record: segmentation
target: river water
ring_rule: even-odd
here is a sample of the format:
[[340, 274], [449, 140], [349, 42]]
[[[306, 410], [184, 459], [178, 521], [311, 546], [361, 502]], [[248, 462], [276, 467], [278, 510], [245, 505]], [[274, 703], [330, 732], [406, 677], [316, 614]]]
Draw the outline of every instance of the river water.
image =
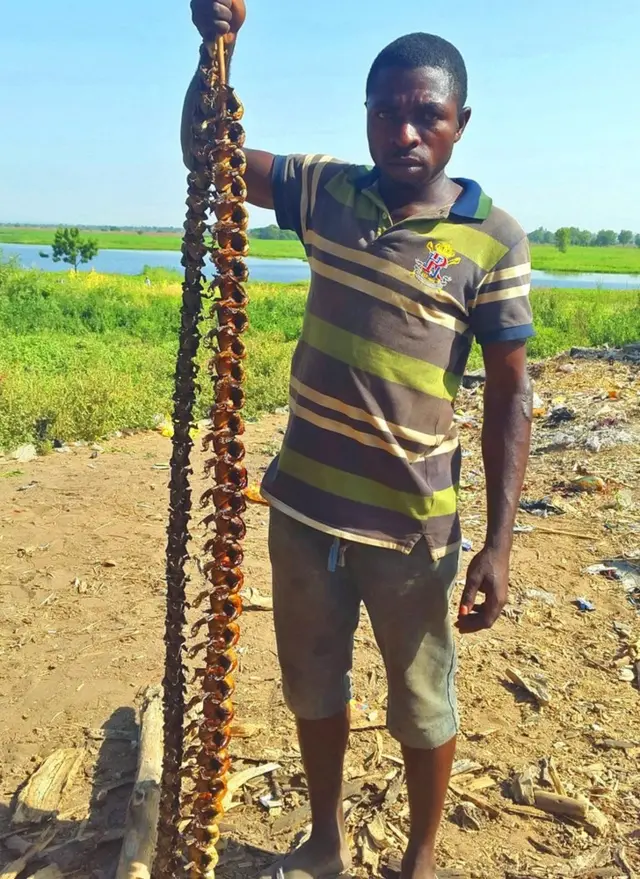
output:
[[[115, 250], [103, 249], [89, 266], [83, 266], [81, 271], [88, 271], [92, 268], [101, 273], [131, 275], [140, 275], [144, 266], [173, 268], [181, 270], [180, 253], [174, 251]], [[575, 274], [532, 271], [532, 282], [534, 287], [544, 287], [594, 289], [600, 288], [640, 290], [640, 275], [600, 273], [589, 273]], [[251, 280], [264, 282], [279, 283], [301, 282], [309, 280], [310, 270], [306, 261], [293, 259], [261, 259], [249, 257], [247, 261], [251, 274]], [[69, 268], [66, 263], [53, 263], [51, 259], [40, 256], [40, 252], [48, 252], [47, 247], [35, 245], [0, 244], [0, 252], [4, 258], [17, 256], [24, 267], [68, 272]]]

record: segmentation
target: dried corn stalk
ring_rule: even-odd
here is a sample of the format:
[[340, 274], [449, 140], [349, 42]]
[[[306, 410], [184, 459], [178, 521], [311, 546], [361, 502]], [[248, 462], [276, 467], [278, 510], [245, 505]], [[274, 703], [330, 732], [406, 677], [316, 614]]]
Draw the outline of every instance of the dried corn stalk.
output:
[[[239, 437], [245, 430], [242, 418], [245, 346], [241, 338], [248, 325], [244, 285], [249, 275], [244, 259], [248, 251], [244, 144], [243, 109], [226, 80], [226, 59], [222, 42], [213, 49], [203, 46], [200, 64], [200, 101], [193, 124], [195, 169], [189, 176], [183, 256], [185, 271], [179, 353], [176, 374], [173, 450], [171, 465], [169, 533], [167, 556], [166, 670], [164, 682], [165, 749], [158, 847], [154, 872], [156, 877], [188, 876], [192, 879], [213, 879], [217, 860], [216, 846], [230, 760], [228, 750], [233, 712], [231, 701], [237, 660], [234, 649], [239, 637], [238, 618], [242, 609], [241, 598], [245, 500], [247, 474], [243, 464], [245, 449]], [[211, 213], [213, 243], [211, 248], [216, 274], [204, 297], [212, 301], [209, 316], [214, 323], [203, 342], [215, 352], [208, 366], [216, 391], [211, 413], [212, 431], [205, 437], [204, 448], [212, 451], [204, 472], [214, 476], [214, 484], [202, 496], [202, 505], [214, 508], [203, 522], [212, 533], [203, 550], [210, 557], [202, 569], [210, 586], [193, 603], [204, 612], [190, 634], [201, 639], [188, 653], [203, 660], [195, 675], [202, 691], [185, 706], [184, 636], [189, 528], [191, 513], [190, 460], [199, 337], [198, 326], [202, 309], [207, 222]], [[198, 707], [197, 718], [184, 728], [185, 712]]]

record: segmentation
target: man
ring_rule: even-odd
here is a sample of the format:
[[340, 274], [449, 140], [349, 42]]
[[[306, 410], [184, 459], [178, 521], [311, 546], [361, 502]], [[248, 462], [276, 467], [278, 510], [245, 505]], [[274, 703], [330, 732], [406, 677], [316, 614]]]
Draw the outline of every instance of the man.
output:
[[[529, 448], [532, 407], [525, 348], [532, 329], [529, 303], [530, 263], [527, 237], [513, 219], [496, 207], [473, 180], [447, 178], [445, 168], [470, 119], [465, 63], [454, 46], [435, 36], [414, 33], [391, 44], [375, 60], [367, 82], [368, 137], [375, 168], [354, 167], [325, 156], [280, 156], [247, 150], [249, 202], [275, 211], [281, 227], [296, 230], [308, 253], [312, 277], [303, 331], [292, 365], [290, 420], [281, 453], [266, 475], [262, 489], [271, 506], [270, 538], [276, 631], [285, 698], [296, 717], [314, 825], [309, 841], [265, 874], [276, 879], [327, 879], [343, 875], [350, 865], [341, 805], [342, 767], [349, 734], [350, 676], [353, 642], [361, 601], [367, 608], [388, 673], [388, 727], [403, 750], [411, 815], [409, 845], [402, 865], [402, 879], [434, 879], [435, 843], [450, 775], [458, 726], [454, 689], [455, 649], [448, 605], [458, 569], [461, 535], [456, 506], [461, 454], [453, 422], [454, 402], [474, 335], [482, 347], [486, 369], [483, 447], [487, 486], [488, 521], [485, 545], [470, 565], [456, 626], [465, 634], [492, 627], [506, 602], [513, 526]], [[207, 43], [224, 34], [231, 52], [246, 15], [243, 0], [192, 0], [194, 21]], [[183, 149], [189, 165], [193, 87], [184, 106]]]

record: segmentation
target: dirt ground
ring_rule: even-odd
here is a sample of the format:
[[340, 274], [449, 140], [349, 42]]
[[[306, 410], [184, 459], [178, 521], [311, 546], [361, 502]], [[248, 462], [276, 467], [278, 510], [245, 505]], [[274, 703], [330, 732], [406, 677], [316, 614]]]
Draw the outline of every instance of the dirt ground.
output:
[[[638, 689], [640, 621], [633, 584], [584, 571], [606, 559], [630, 557], [640, 549], [640, 382], [637, 367], [573, 362], [562, 357], [534, 370], [539, 409], [525, 499], [547, 498], [564, 513], [543, 518], [521, 512], [513, 552], [510, 605], [493, 631], [461, 640], [459, 686], [463, 723], [458, 755], [460, 773], [453, 781], [438, 849], [444, 877], [632, 877], [640, 868], [640, 696]], [[79, 445], [24, 464], [0, 458], [0, 844], [0, 862], [13, 861], [42, 831], [42, 826], [10, 824], [16, 793], [47, 756], [59, 748], [84, 748], [81, 771], [63, 795], [49, 846], [20, 877], [47, 863], [58, 864], [64, 876], [105, 879], [114, 875], [137, 756], [136, 704], [146, 687], [161, 682], [163, 661], [163, 566], [170, 440], [153, 433], [109, 439], [98, 447]], [[220, 879], [250, 878], [274, 851], [286, 851], [304, 832], [306, 796], [293, 725], [282, 701], [270, 610], [248, 609], [242, 619], [241, 664], [236, 701], [238, 718], [254, 735], [233, 740], [234, 770], [275, 760], [280, 792], [266, 776], [245, 785], [226, 819]], [[408, 826], [398, 746], [384, 732], [385, 677], [365, 618], [357, 636], [354, 725], [347, 765], [349, 829], [357, 856], [354, 877], [391, 875]], [[479, 549], [485, 523], [480, 451], [481, 389], [462, 392], [458, 421], [465, 449], [462, 507], [465, 536]], [[515, 812], [511, 781], [528, 767], [535, 767], [535, 787], [551, 791], [554, 773], [569, 796], [584, 795], [609, 824], [600, 836], [589, 822], [551, 816], [533, 807]], [[270, 594], [266, 507], [252, 504], [248, 516], [246, 583], [264, 597]], [[248, 463], [254, 483], [280, 444], [286, 416], [271, 416], [248, 428]], [[542, 675], [550, 696], [548, 707], [508, 678], [507, 669], [516, 669], [531, 681]], [[595, 493], [570, 492], [565, 484], [584, 473], [603, 479]], [[553, 406], [573, 409], [578, 418], [556, 428], [544, 425]], [[583, 442], [594, 435], [620, 443], [611, 449]], [[270, 795], [283, 804], [269, 809], [259, 798]], [[580, 611], [577, 598], [592, 601], [595, 611]], [[557, 436], [565, 428], [577, 431], [572, 442]], [[202, 528], [196, 528], [194, 549], [201, 545]]]

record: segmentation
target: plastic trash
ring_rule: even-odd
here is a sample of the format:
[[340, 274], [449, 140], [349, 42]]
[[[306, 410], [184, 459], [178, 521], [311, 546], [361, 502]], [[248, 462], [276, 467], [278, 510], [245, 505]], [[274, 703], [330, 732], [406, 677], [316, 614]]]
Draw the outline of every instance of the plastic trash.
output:
[[463, 538], [462, 541], [462, 547], [463, 551], [468, 552], [472, 551], [473, 549], [473, 542], [467, 538]]
[[585, 598], [577, 598], [574, 603], [578, 608], [582, 612], [594, 612], [596, 609], [595, 604]]
[[589, 493], [603, 492], [606, 488], [606, 484], [604, 480], [598, 476], [588, 475], [584, 475], [570, 481], [569, 486], [572, 490], [580, 492]]
[[556, 405], [551, 410], [544, 424], [544, 427], [556, 427], [561, 424], [567, 422], [572, 421], [576, 419], [576, 413], [571, 409], [564, 405]]
[[549, 498], [544, 498], [537, 500], [522, 499], [519, 504], [520, 509], [532, 515], [539, 516], [545, 518], [551, 515], [560, 515], [564, 514], [564, 510], [550, 503]]

